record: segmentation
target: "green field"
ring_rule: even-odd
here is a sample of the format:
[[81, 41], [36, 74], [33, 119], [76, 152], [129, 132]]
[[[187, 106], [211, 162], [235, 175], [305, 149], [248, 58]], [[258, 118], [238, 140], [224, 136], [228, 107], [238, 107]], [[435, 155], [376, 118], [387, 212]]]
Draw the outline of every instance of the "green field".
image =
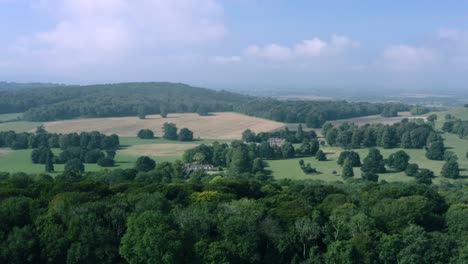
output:
[[[286, 178], [302, 180], [307, 179], [313, 179], [327, 181], [341, 181], [341, 168], [336, 162], [339, 155], [344, 149], [333, 147], [323, 147], [322, 149], [327, 155], [328, 161], [320, 162], [311, 157], [303, 158], [305, 164], [310, 163], [312, 167], [317, 169], [321, 174], [308, 175], [302, 172], [299, 165], [300, 158], [285, 160], [274, 160], [268, 161], [269, 169], [273, 171], [273, 176], [278, 179]], [[455, 134], [444, 133], [445, 144], [448, 151], [452, 151], [457, 155], [462, 177], [459, 181], [464, 181], [468, 182], [468, 160], [465, 155], [468, 150], [468, 140], [461, 139]], [[416, 163], [421, 168], [431, 169], [437, 177], [434, 181], [436, 183], [446, 179], [439, 177], [444, 161], [436, 161], [428, 160], [425, 156], [425, 150], [419, 149], [403, 149], [406, 152], [411, 156], [410, 163]], [[437, 113], [438, 117], [436, 128], [440, 129], [444, 121], [445, 114], [449, 113], [464, 120], [468, 120], [468, 108], [456, 108], [449, 111], [441, 112]], [[412, 181], [414, 179], [405, 175], [404, 172], [390, 172], [379, 175], [379, 180], [394, 181]], [[397, 148], [393, 149], [380, 149], [380, 150], [385, 159], [391, 154], [401, 149]], [[359, 153], [361, 157], [361, 161], [367, 156], [368, 150], [366, 149], [354, 150]], [[360, 168], [354, 168], [355, 177], [359, 178], [361, 174]], [[338, 173], [335, 175], [331, 174], [334, 170]]]
[[[45, 171], [45, 165], [32, 163], [30, 158], [32, 150], [31, 149], [23, 150], [0, 149], [0, 171], [11, 172], [15, 172], [20, 171], [28, 173], [40, 173]], [[115, 158], [116, 165], [110, 169], [115, 169], [122, 168], [120, 169], [132, 168], [138, 156], [132, 155], [124, 155], [121, 150], [133, 145], [154, 144], [210, 144], [215, 141], [222, 142], [230, 142], [226, 140], [208, 140], [210, 139], [188, 142], [172, 141], [160, 138], [147, 140], [148, 139], [140, 139], [136, 137], [125, 137], [120, 138], [122, 149], [118, 151]], [[182, 158], [179, 156], [150, 156], [158, 162], [164, 162], [166, 161], [171, 162]], [[96, 164], [85, 164], [85, 171], [97, 171], [105, 169]], [[54, 164], [56, 173], [55, 174], [63, 172], [64, 168], [64, 164]], [[59, 149], [53, 149], [54, 154], [57, 155], [62, 151]]]
[[[320, 162], [312, 157], [303, 158], [305, 164], [310, 163], [312, 167], [317, 169], [322, 174], [316, 174], [308, 175], [302, 172], [299, 165], [299, 158], [284, 160], [274, 160], [268, 161], [269, 169], [273, 171], [273, 176], [278, 179], [286, 178], [302, 180], [307, 179], [312, 179], [328, 181], [335, 181], [342, 180], [341, 175], [341, 168], [337, 163], [338, 156], [344, 150], [336, 147], [323, 147], [322, 150], [326, 153], [329, 160]], [[418, 164], [420, 168], [425, 168], [434, 171], [436, 176], [440, 176], [440, 172], [445, 161], [438, 161], [428, 160], [425, 156], [425, 150], [419, 149], [402, 149], [398, 148], [392, 149], [383, 149], [379, 148], [384, 158], [388, 158], [389, 155], [399, 150], [403, 150], [411, 156], [410, 163], [414, 163]], [[468, 178], [468, 160], [465, 155], [468, 150], [468, 141], [459, 138], [455, 135], [451, 134], [444, 134], [445, 144], [449, 151], [453, 151], [460, 158], [458, 160], [463, 178]], [[394, 181], [410, 181], [414, 179], [405, 175], [404, 172], [392, 172], [390, 169], [389, 172], [379, 175], [379, 180]], [[355, 150], [361, 157], [361, 162], [367, 155], [368, 149], [359, 149]], [[359, 178], [361, 174], [360, 168], [354, 168], [355, 177]], [[442, 177], [438, 177], [433, 181], [438, 183]], [[331, 174], [334, 170], [338, 173], [335, 175]]]
[[0, 114], [0, 122], [2, 122], [14, 120], [22, 117], [22, 113], [10, 113], [8, 114]]

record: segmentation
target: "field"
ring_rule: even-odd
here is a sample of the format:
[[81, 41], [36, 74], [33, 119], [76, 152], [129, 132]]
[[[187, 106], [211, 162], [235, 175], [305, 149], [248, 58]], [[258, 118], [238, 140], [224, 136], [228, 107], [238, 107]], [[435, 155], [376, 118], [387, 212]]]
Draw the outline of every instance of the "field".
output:
[[107, 134], [116, 134], [120, 136], [129, 137], [136, 136], [139, 130], [144, 128], [154, 130], [157, 136], [162, 135], [162, 127], [165, 122], [170, 122], [175, 124], [180, 128], [186, 127], [193, 131], [195, 138], [222, 139], [240, 139], [243, 131], [248, 128], [255, 132], [268, 131], [280, 128], [285, 125], [281, 123], [231, 112], [215, 113], [208, 116], [200, 116], [197, 114], [171, 114], [166, 118], [162, 118], [158, 115], [151, 115], [146, 117], [146, 119], [140, 119], [136, 117], [106, 118], [95, 118], [48, 122], [44, 123], [46, 130], [50, 132], [65, 133], [88, 131], [98, 131]]
[[[299, 162], [300, 158], [285, 160], [276, 160], [268, 161], [269, 169], [273, 171], [273, 176], [278, 179], [286, 178], [303, 180], [306, 179], [314, 179], [328, 181], [341, 181], [341, 168], [337, 163], [338, 156], [344, 150], [337, 147], [323, 147], [322, 149], [327, 155], [328, 160], [320, 162], [311, 157], [303, 158], [305, 164], [310, 163], [312, 167], [316, 169], [323, 174], [309, 175], [303, 173], [299, 166]], [[385, 159], [391, 154], [399, 150], [403, 150], [411, 156], [410, 163], [417, 163], [420, 167], [432, 170], [438, 178], [435, 179], [434, 182], [440, 182], [440, 174], [444, 161], [436, 161], [428, 160], [425, 156], [425, 150], [419, 149], [401, 149], [397, 148], [391, 149], [379, 149]], [[468, 151], [468, 141], [459, 138], [455, 135], [451, 134], [444, 134], [445, 143], [449, 151], [453, 151], [460, 158], [458, 160], [463, 178], [468, 179], [468, 160], [465, 156], [466, 151]], [[410, 181], [414, 179], [407, 176], [402, 172], [392, 172], [390, 169], [389, 172], [380, 175], [379, 179], [389, 181]], [[361, 161], [369, 154], [367, 149], [354, 150], [360, 154]], [[359, 178], [361, 174], [360, 168], [354, 168], [355, 177]], [[336, 170], [336, 176], [331, 173]]]
[[[310, 175], [304, 174], [299, 166], [299, 162], [300, 158], [285, 160], [276, 160], [268, 161], [269, 169], [273, 171], [274, 177], [278, 179], [286, 178], [303, 180], [306, 179], [314, 179], [326, 181], [341, 181], [341, 168], [336, 162], [339, 155], [343, 149], [334, 147], [323, 147], [322, 149], [327, 155], [328, 161], [321, 162], [317, 161], [312, 157], [302, 159], [323, 174]], [[453, 134], [444, 133], [445, 144], [448, 151], [452, 151], [459, 157], [460, 173], [464, 181], [468, 181], [468, 160], [465, 155], [468, 150], [468, 140], [462, 139]], [[446, 179], [439, 177], [444, 161], [434, 161], [426, 159], [424, 150], [404, 149], [411, 157], [410, 163], [417, 163], [420, 167], [432, 170], [437, 177], [434, 181], [436, 183]], [[468, 108], [457, 108], [449, 111], [437, 113], [438, 117], [436, 127], [440, 128], [444, 121], [445, 114], [449, 113], [461, 119], [468, 120]], [[414, 179], [407, 176], [402, 172], [390, 172], [380, 175], [380, 180], [393, 181], [410, 181]], [[402, 149], [394, 148], [396, 149], [380, 149], [382, 154], [386, 159], [390, 154]], [[368, 150], [366, 149], [354, 150], [359, 153], [362, 161], [367, 155]], [[367, 120], [373, 120], [369, 117], [365, 117], [354, 119], [348, 119], [349, 122]], [[360, 168], [354, 168], [355, 177], [360, 177], [361, 173]], [[331, 173], [336, 170], [336, 176]], [[342, 122], [346, 120], [339, 120], [335, 122]], [[405, 116], [404, 112], [399, 115]], [[389, 119], [380, 117], [379, 119]]]

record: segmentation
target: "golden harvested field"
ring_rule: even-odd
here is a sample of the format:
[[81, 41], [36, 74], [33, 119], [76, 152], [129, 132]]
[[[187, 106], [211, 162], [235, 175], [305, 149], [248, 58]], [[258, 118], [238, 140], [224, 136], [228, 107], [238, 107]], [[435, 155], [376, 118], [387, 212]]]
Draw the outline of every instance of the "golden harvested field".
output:
[[119, 154], [127, 155], [132, 156], [138, 156], [169, 157], [181, 157], [185, 150], [193, 148], [200, 144], [146, 144], [144, 145], [134, 145], [124, 149], [119, 150]]
[[43, 123], [48, 132], [67, 133], [88, 131], [98, 131], [105, 134], [115, 134], [128, 137], [136, 136], [140, 129], [150, 129], [154, 131], [158, 137], [162, 135], [162, 127], [165, 122], [175, 123], [179, 129], [186, 127], [193, 131], [195, 138], [216, 139], [240, 139], [242, 132], [246, 129], [250, 129], [255, 132], [264, 132], [274, 130], [284, 126], [283, 123], [248, 116], [231, 112], [226, 112], [222, 113], [214, 113], [209, 116], [200, 116], [194, 113], [178, 114], [171, 114], [166, 118], [162, 118], [158, 115], [149, 115], [143, 120], [136, 117], [98, 118], [81, 119], [49, 122]]

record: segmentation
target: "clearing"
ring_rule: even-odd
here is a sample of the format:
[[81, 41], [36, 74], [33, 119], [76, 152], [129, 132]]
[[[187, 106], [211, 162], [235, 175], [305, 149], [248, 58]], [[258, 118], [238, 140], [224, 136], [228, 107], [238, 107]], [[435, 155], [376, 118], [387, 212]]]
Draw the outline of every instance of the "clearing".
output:
[[200, 116], [194, 113], [176, 114], [171, 114], [166, 118], [162, 118], [158, 115], [150, 115], [143, 119], [135, 117], [101, 118], [95, 118], [47, 122], [43, 124], [48, 132], [67, 133], [88, 131], [98, 131], [105, 134], [116, 134], [120, 136], [127, 137], [136, 136], [140, 129], [150, 129], [156, 132], [156, 136], [162, 136], [162, 127], [165, 122], [175, 123], [179, 129], [186, 127], [193, 131], [195, 138], [222, 139], [240, 139], [243, 131], [249, 129], [255, 132], [262, 132], [274, 130], [284, 126], [283, 123], [248, 116], [232, 112], [224, 112], [222, 113], [214, 113], [208, 116]]

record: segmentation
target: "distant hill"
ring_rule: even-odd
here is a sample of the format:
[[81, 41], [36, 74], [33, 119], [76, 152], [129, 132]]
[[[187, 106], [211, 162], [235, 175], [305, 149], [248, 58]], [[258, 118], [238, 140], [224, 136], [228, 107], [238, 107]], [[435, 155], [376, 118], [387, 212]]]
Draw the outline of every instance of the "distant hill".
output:
[[20, 89], [39, 88], [50, 87], [65, 86], [61, 84], [51, 83], [41, 83], [37, 82], [33, 83], [24, 83], [8, 82], [0, 81], [0, 91], [16, 90]]
[[270, 98], [249, 96], [231, 92], [195, 87], [179, 83], [155, 82], [147, 83], [127, 83], [80, 86], [61, 86], [24, 88], [5, 91], [0, 91], [0, 113], [7, 113], [24, 112], [23, 119], [30, 121], [47, 121], [91, 117], [104, 117], [141, 116], [152, 114], [179, 113], [198, 113], [202, 115], [212, 112], [225, 112], [232, 111], [282, 122], [293, 123], [305, 123], [310, 127], [319, 127], [327, 121], [332, 120], [388, 113], [396, 113], [400, 111], [409, 110], [409, 106], [404, 104], [333, 101], [285, 100], [278, 100]]

